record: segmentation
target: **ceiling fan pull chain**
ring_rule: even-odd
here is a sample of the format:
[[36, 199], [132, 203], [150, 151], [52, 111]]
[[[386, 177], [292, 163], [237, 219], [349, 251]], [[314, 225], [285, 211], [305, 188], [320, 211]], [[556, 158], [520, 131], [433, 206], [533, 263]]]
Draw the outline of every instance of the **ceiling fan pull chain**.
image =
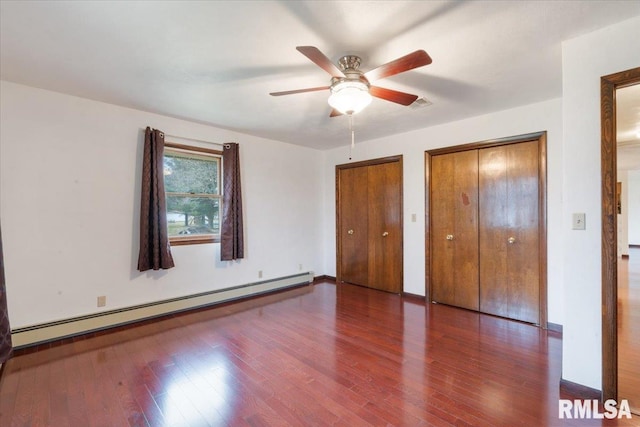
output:
[[355, 143], [355, 138], [354, 123], [353, 114], [349, 114], [349, 125], [351, 133], [351, 147], [353, 150]]
[[355, 133], [353, 123], [353, 114], [351, 113], [352, 114], [348, 114], [349, 120], [349, 127], [351, 135], [351, 140], [350, 153], [349, 160], [351, 160], [352, 159], [353, 151], [355, 144]]

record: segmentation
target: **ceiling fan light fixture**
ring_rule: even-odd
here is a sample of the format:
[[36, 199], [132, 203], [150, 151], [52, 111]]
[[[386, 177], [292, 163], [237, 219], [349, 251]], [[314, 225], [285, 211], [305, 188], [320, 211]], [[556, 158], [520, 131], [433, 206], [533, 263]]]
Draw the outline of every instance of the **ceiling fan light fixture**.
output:
[[367, 84], [359, 80], [354, 81], [346, 80], [336, 84], [331, 87], [331, 94], [328, 100], [329, 105], [343, 114], [356, 114], [361, 111], [371, 103], [372, 97], [369, 92], [369, 88]]

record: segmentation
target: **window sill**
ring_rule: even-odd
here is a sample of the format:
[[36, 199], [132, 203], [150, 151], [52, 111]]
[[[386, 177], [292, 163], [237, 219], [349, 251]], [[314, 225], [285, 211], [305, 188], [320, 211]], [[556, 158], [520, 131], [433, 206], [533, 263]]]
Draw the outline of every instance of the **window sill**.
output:
[[177, 237], [170, 237], [169, 240], [170, 246], [176, 246], [197, 244], [220, 243], [220, 236], [204, 235], [206, 236], [199, 236]]

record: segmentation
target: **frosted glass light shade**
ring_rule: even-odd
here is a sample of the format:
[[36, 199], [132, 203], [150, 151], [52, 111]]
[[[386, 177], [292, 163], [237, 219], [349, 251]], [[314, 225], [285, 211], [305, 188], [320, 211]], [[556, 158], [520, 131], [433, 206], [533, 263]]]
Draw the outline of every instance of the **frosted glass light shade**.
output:
[[329, 105], [343, 114], [356, 114], [362, 110], [371, 103], [372, 98], [369, 93], [367, 85], [360, 81], [342, 81], [331, 88], [332, 93], [328, 100]]

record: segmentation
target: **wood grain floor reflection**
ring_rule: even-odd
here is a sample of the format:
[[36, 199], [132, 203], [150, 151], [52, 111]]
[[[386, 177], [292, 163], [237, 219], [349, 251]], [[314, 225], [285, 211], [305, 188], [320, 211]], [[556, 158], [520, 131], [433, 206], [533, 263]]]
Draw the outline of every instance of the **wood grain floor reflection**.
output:
[[536, 426], [631, 425], [613, 420], [558, 420], [558, 407], [562, 341], [560, 335], [525, 324], [355, 286], [324, 282], [271, 295], [175, 316], [49, 345], [16, 356], [7, 363], [0, 382], [0, 426], [321, 426]]
[[618, 387], [619, 399], [628, 399], [633, 411], [640, 415], [640, 248], [630, 248], [629, 258], [618, 259]]

